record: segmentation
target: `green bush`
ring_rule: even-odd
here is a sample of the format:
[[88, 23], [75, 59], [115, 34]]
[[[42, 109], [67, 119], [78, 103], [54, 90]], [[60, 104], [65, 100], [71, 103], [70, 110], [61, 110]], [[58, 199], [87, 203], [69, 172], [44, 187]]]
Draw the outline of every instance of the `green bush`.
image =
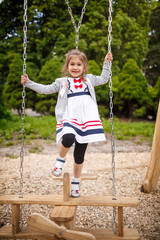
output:
[[[62, 64], [59, 58], [57, 57], [52, 57], [50, 60], [46, 61], [46, 62], [42, 68], [37, 79], [37, 82], [47, 85], [50, 84], [56, 80], [54, 79], [61, 77]], [[55, 94], [47, 95], [42, 95], [38, 94], [37, 97], [37, 101], [35, 105], [35, 108], [37, 112], [54, 115], [55, 111], [55, 107], [57, 99], [57, 93], [53, 93]]]
[[146, 79], [143, 75], [141, 71], [136, 63], [134, 59], [129, 59], [124, 66], [119, 76], [119, 84], [117, 93], [115, 97], [115, 102], [118, 107], [119, 113], [120, 114], [125, 115], [125, 117], [146, 117], [147, 113], [147, 110], [146, 105], [149, 109], [150, 104], [148, 88]]
[[[23, 88], [20, 81], [21, 75], [22, 75], [23, 63], [21, 58], [20, 55], [16, 54], [15, 55], [9, 67], [9, 73], [7, 79], [7, 81], [4, 87], [3, 93], [3, 97], [5, 104], [8, 108], [16, 109], [20, 115], [21, 112], [22, 104], [22, 90]], [[31, 102], [33, 103], [29, 106], [28, 104], [27, 107], [32, 107], [34, 106], [35, 98], [35, 94], [31, 93], [30, 93], [28, 94], [27, 95], [28, 99], [30, 99], [30, 104]], [[32, 76], [32, 75], [29, 69], [28, 68], [29, 75]]]
[[109, 115], [109, 108], [108, 107], [103, 105], [99, 105], [98, 107], [100, 116], [102, 118], [110, 116]]

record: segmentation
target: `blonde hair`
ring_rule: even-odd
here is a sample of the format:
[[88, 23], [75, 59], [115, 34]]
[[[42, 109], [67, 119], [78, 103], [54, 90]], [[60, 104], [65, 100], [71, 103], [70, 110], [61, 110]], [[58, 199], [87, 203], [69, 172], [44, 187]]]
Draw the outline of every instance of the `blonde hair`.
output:
[[66, 59], [62, 72], [63, 75], [66, 76], [68, 74], [67, 71], [68, 66], [70, 61], [73, 56], [78, 56], [81, 61], [83, 62], [84, 66], [84, 74], [87, 74], [88, 70], [88, 60], [84, 52], [79, 51], [81, 50], [75, 49], [73, 49], [69, 51], [66, 55]]

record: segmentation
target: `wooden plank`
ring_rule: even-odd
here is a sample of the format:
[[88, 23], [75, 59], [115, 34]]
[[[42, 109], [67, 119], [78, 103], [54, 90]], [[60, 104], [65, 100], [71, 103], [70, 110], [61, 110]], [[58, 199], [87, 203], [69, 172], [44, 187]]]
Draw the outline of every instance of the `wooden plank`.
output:
[[55, 206], [50, 216], [50, 219], [56, 223], [61, 226], [64, 226], [69, 229], [73, 229], [75, 228], [75, 224], [76, 212], [77, 206]]
[[20, 221], [20, 205], [12, 205], [12, 231], [13, 235], [19, 232], [20, 230], [20, 225], [19, 227]]
[[123, 237], [123, 207], [118, 207], [118, 235], [121, 237]]
[[63, 180], [63, 199], [66, 203], [69, 199], [70, 193], [70, 182], [69, 173], [64, 173]]
[[96, 238], [96, 240], [140, 240], [140, 237], [138, 231], [135, 229], [124, 228], [124, 235], [125, 236], [121, 237], [116, 234], [114, 234], [112, 229], [106, 229], [102, 228], [98, 229], [93, 228], [87, 229], [89, 228], [76, 228], [75, 230], [86, 232], [89, 232], [93, 234]]
[[[111, 229], [95, 229], [77, 228], [74, 230], [80, 230], [84, 232], [89, 232], [93, 234], [96, 238], [96, 240], [140, 240], [139, 234], [137, 230], [125, 228], [124, 231], [124, 236], [122, 237], [115, 235]], [[12, 231], [12, 226], [5, 226], [0, 229], [0, 239], [8, 238], [11, 239], [36, 239], [55, 240], [54, 235], [34, 232], [26, 228], [21, 232], [13, 236]]]
[[115, 200], [112, 199], [112, 197], [104, 196], [82, 196], [78, 198], [74, 198], [70, 197], [68, 201], [66, 202], [63, 201], [63, 196], [47, 195], [24, 195], [23, 198], [19, 198], [19, 196], [13, 195], [4, 195], [0, 196], [0, 204], [38, 204], [51, 205], [80, 206], [99, 206], [128, 207], [136, 207], [140, 204], [138, 198], [130, 198], [124, 197], [118, 198]]
[[[98, 177], [99, 176], [92, 173], [86, 173], [88, 174], [82, 173], [80, 179], [80, 180], [84, 181], [82, 180], [97, 180]], [[58, 177], [54, 177], [55, 180], [61, 180], [62, 181], [63, 180], [63, 176], [62, 175]], [[73, 176], [73, 174], [70, 174], [70, 178], [74, 177]]]
[[75, 216], [77, 207], [75, 206], [55, 206], [50, 216], [50, 219], [53, 221], [59, 222], [60, 220], [60, 222], [63, 221], [68, 222], [73, 220]]
[[27, 228], [25, 228], [20, 232], [14, 235], [12, 233], [12, 226], [10, 225], [6, 225], [8, 226], [2, 226], [4, 227], [0, 228], [0, 239], [4, 240], [5, 239], [32, 239], [55, 240], [55, 235], [53, 234], [39, 233], [33, 231]]

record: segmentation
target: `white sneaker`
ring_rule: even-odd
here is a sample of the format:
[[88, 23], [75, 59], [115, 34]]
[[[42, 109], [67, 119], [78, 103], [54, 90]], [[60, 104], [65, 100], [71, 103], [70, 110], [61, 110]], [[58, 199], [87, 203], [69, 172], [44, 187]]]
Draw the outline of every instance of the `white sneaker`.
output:
[[53, 166], [52, 173], [54, 176], [59, 177], [61, 175], [62, 171], [62, 167], [58, 167], [60, 166], [64, 166], [62, 165], [66, 162], [64, 160], [57, 158], [56, 161], [55, 165]]
[[62, 168], [58, 168], [54, 166], [52, 170], [52, 174], [57, 177], [59, 177], [60, 176], [62, 172]]
[[71, 182], [71, 184], [78, 185], [76, 187], [78, 188], [73, 190], [72, 188], [71, 192], [71, 196], [75, 198], [78, 197], [80, 197], [80, 191], [79, 186], [79, 182]]

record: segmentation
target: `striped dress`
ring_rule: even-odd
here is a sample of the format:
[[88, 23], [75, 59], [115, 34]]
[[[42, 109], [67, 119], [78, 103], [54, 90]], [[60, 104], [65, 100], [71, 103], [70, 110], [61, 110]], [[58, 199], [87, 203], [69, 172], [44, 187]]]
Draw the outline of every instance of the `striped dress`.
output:
[[106, 139], [105, 136], [103, 129], [102, 123], [99, 116], [98, 109], [96, 104], [90, 95], [88, 87], [86, 83], [80, 79], [76, 78], [76, 79], [68, 77], [67, 79], [68, 87], [68, 95], [67, 101], [68, 99], [67, 105], [65, 111], [63, 115], [63, 119], [62, 121], [57, 123], [56, 131], [57, 135], [57, 143], [59, 144], [61, 140], [63, 135], [68, 133], [72, 133], [76, 136], [76, 141], [80, 143], [91, 143], [100, 141], [104, 141]]

